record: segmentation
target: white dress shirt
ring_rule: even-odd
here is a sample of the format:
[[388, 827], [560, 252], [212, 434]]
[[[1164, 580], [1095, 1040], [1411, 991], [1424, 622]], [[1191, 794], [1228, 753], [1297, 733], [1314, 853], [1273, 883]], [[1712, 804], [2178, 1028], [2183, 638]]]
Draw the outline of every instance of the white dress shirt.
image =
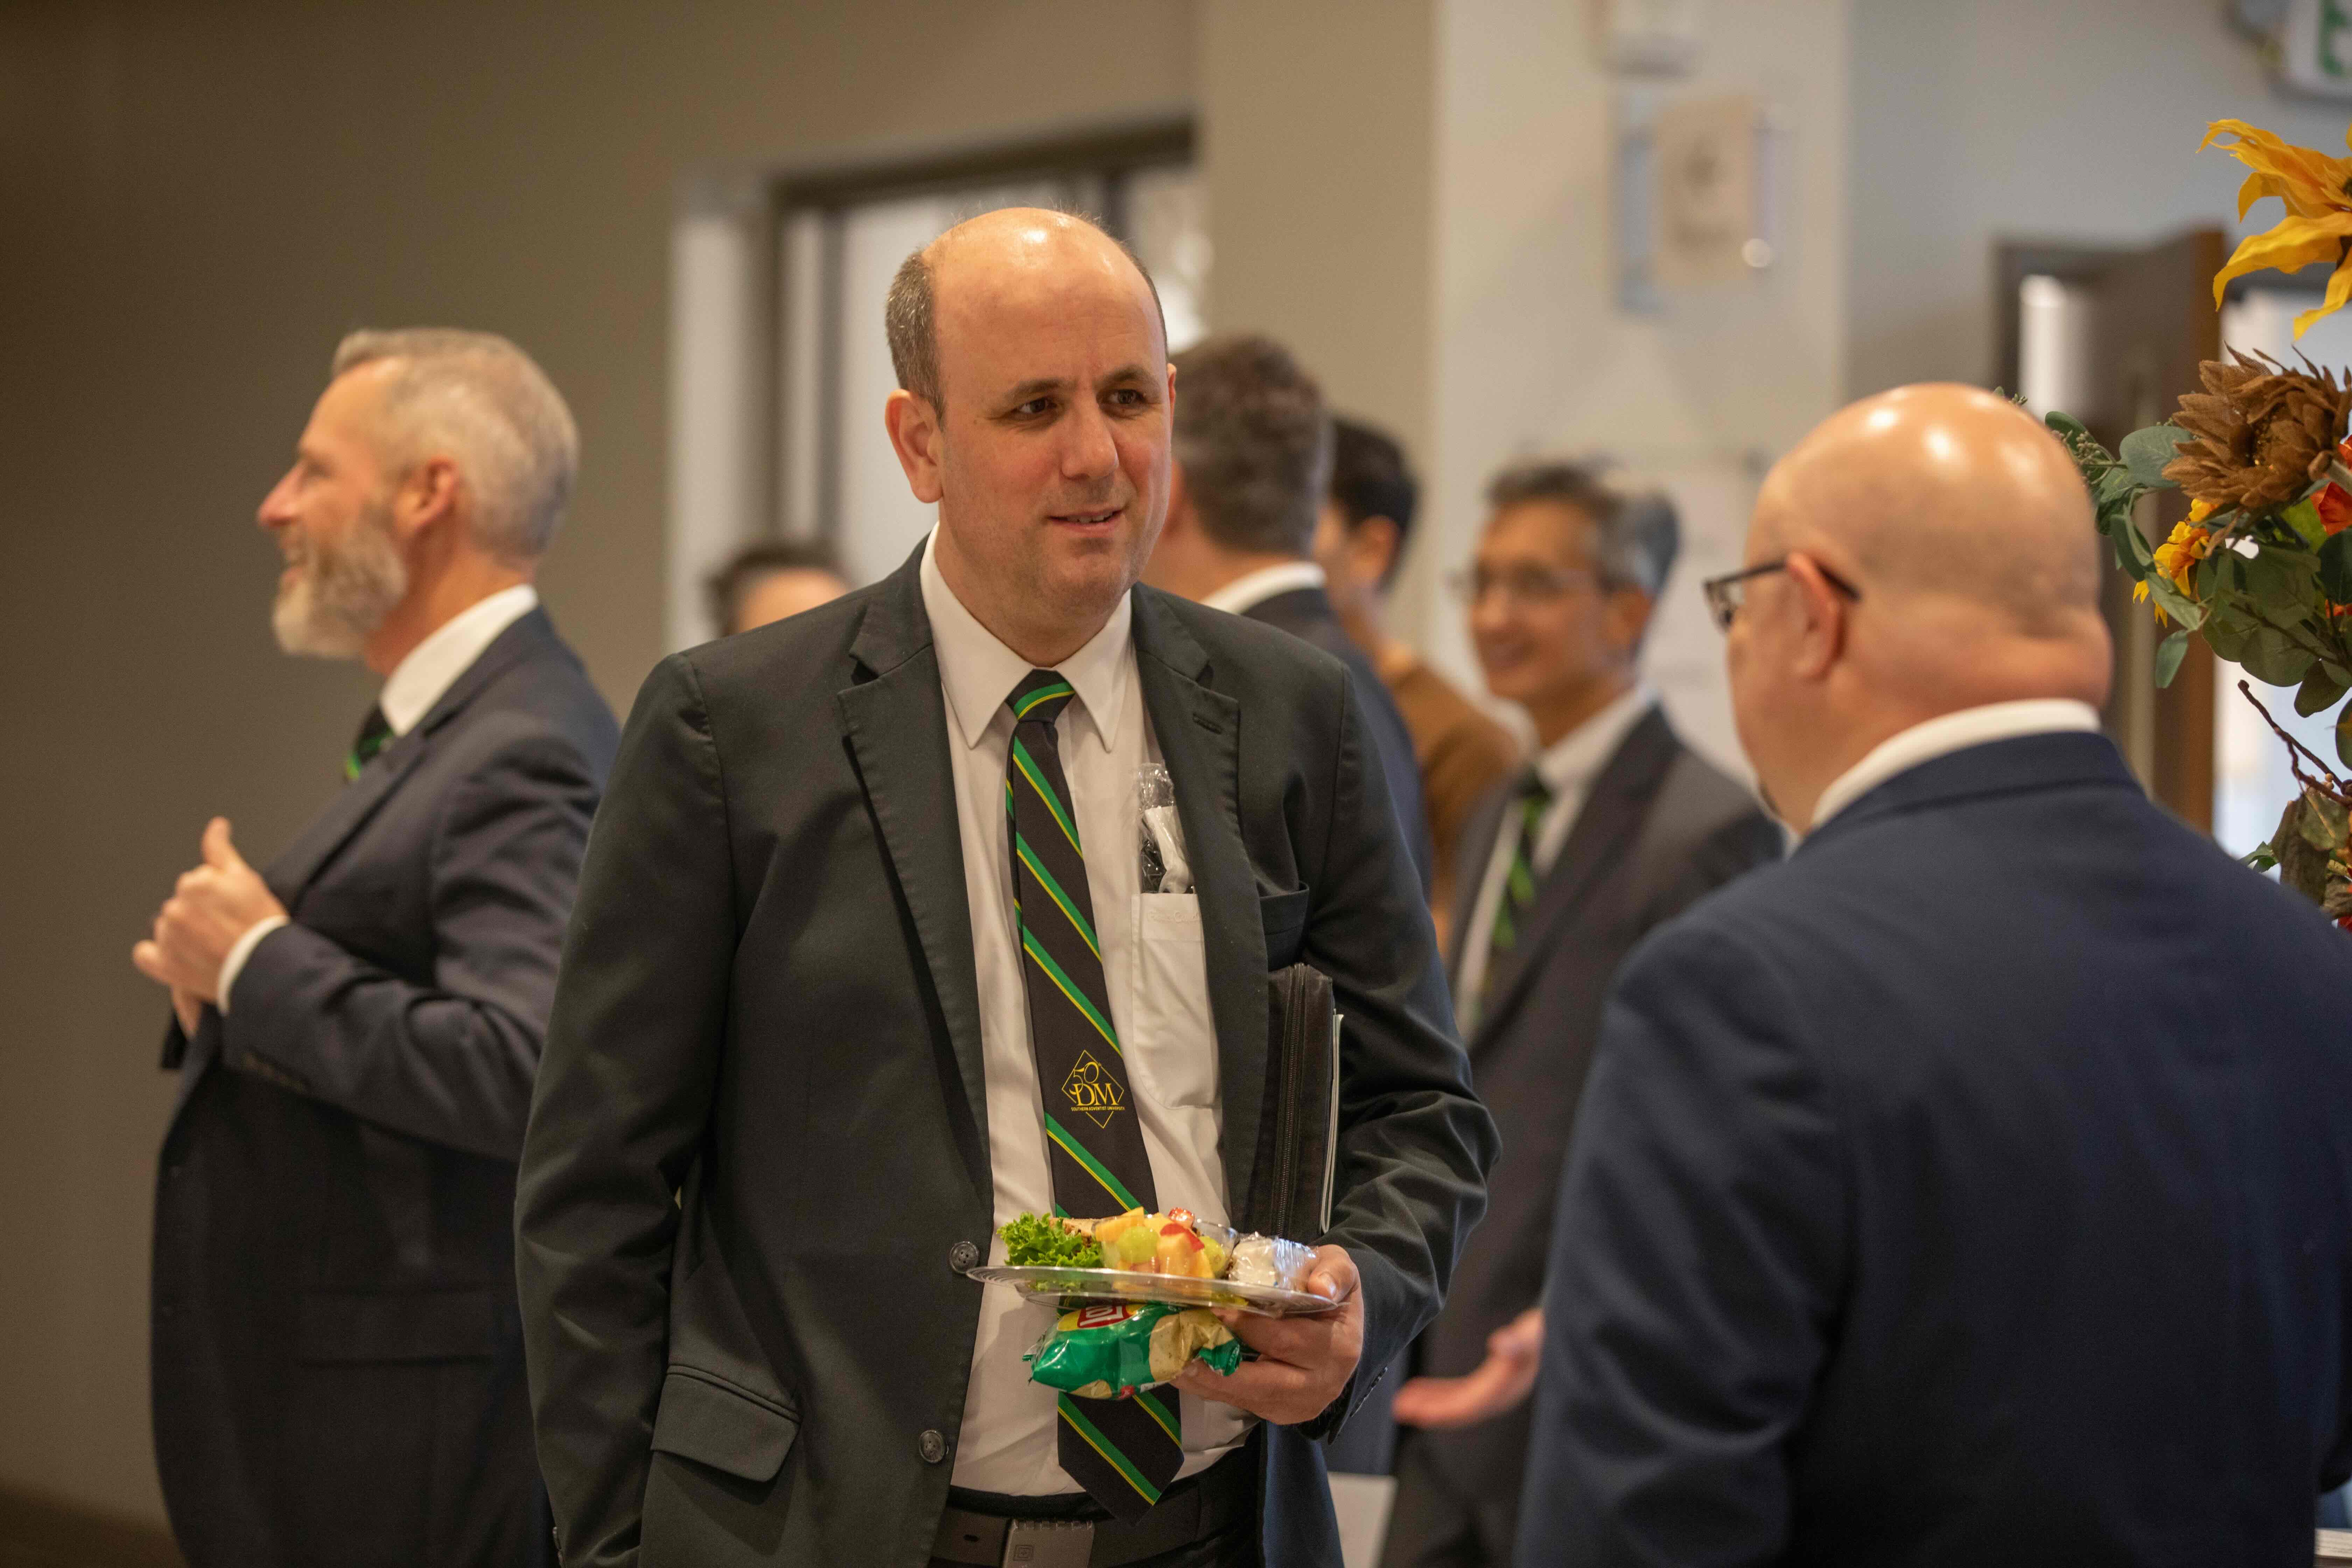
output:
[[[1619, 749], [1629, 731], [1656, 704], [1656, 694], [1645, 684], [1638, 684], [1537, 755], [1532, 765], [1552, 793], [1552, 800], [1538, 826], [1533, 868], [1539, 882], [1549, 872], [1566, 842], [1593, 782]], [[1456, 1004], [1457, 1016], [1465, 1041], [1476, 1026], [1479, 997], [1490, 965], [1490, 943], [1495, 920], [1518, 837], [1516, 808], [1507, 805], [1502, 828], [1494, 845], [1465, 933]]]
[[[377, 701], [394, 738], [406, 734], [503, 631], [540, 604], [534, 586], [524, 583], [489, 595], [435, 628], [403, 658], [385, 681]], [[281, 915], [263, 918], [242, 932], [223, 961], [215, 988], [218, 1010], [226, 1016], [235, 981], [261, 941], [289, 921]]]
[[[1208, 1009], [1205, 956], [1196, 896], [1140, 892], [1138, 770], [1160, 759], [1144, 706], [1131, 635], [1131, 600], [1123, 600], [1103, 629], [1056, 669], [1077, 693], [1056, 721], [1056, 739], [1081, 842], [1111, 1011], [1160, 1207], [1186, 1206], [1204, 1219], [1226, 1223], [1231, 1215], [1219, 1150], [1221, 1121], [1215, 1041]], [[950, 721], [950, 749], [972, 932], [982, 1031], [995, 1225], [1024, 1213], [1050, 1213], [1054, 1194], [1011, 887], [1004, 782], [1013, 720], [1005, 700], [1034, 668], [979, 623], [947, 584], [927, 543], [919, 573]], [[1083, 1489], [1058, 1466], [1055, 1390], [1031, 1382], [1023, 1355], [1052, 1324], [1049, 1310], [1005, 1289], [981, 1288], [981, 1313], [952, 1480], [959, 1487], [1013, 1495], [1067, 1493]], [[1181, 1398], [1186, 1476], [1206, 1467], [1245, 1436], [1246, 1421], [1231, 1406]], [[990, 1262], [1005, 1261], [1001, 1237], [991, 1241]]]
[[2083, 701], [2059, 698], [2000, 702], [1958, 710], [1919, 723], [1883, 742], [1827, 786], [1814, 806], [1813, 831], [1871, 790], [1903, 773], [1941, 756], [1990, 742], [2043, 733], [2095, 731], [2101, 727], [2097, 711]]
[[1273, 597], [1304, 588], [1325, 588], [1328, 581], [1324, 569], [1312, 560], [1300, 560], [1262, 568], [1236, 578], [1201, 601], [1205, 606], [1240, 616]]

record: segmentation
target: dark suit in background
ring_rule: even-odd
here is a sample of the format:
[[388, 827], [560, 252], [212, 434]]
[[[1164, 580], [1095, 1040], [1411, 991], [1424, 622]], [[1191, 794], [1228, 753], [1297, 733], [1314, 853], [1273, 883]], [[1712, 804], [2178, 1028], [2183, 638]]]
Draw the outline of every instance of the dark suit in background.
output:
[[[1554, 862], [1539, 881], [1530, 922], [1491, 975], [1486, 1004], [1468, 1041], [1475, 1085], [1496, 1116], [1505, 1150], [1491, 1177], [1489, 1215], [1465, 1250], [1445, 1309], [1421, 1340], [1418, 1371], [1430, 1376], [1465, 1376], [1485, 1360], [1488, 1336], [1538, 1301], [1562, 1160], [1600, 1028], [1602, 1005], [1621, 961], [1644, 935], [1725, 882], [1780, 858], [1784, 838], [1745, 789], [1685, 747], [1654, 705], [1634, 723], [1594, 779]], [[1386, 1561], [1393, 1564], [1507, 1563], [1526, 1464], [1529, 1415], [1526, 1405], [1473, 1427], [1410, 1435]], [[1464, 869], [1455, 924], [1465, 947], [1482, 884], [1515, 797], [1517, 780], [1490, 794], [1473, 817], [1457, 862]]]
[[523, 1564], [545, 1560], [547, 1537], [531, 1447], [510, 1249], [514, 1172], [579, 863], [617, 735], [612, 716], [541, 611], [503, 630], [415, 726], [376, 755], [308, 830], [262, 872], [294, 922], [260, 941], [236, 979], [228, 1016], [208, 1008], [193, 1041], [171, 1027], [164, 1065], [182, 1071], [181, 1097], [162, 1153], [153, 1243], [152, 1399], [159, 1469], [175, 1535], [196, 1568], [267, 1568], [278, 1564]]
[[1610, 1008], [1563, 1183], [1547, 1299], [1548, 1332], [1519, 1557], [1522, 1563], [2309, 1564], [2315, 1494], [2352, 1474], [2352, 944], [2315, 912], [2150, 805], [2105, 739], [2077, 733], [2018, 737], [1945, 755], [1888, 780], [1822, 826], [1784, 865], [1742, 880], [1654, 935], [1627, 965]]
[[1244, 616], [1285, 631], [1337, 658], [1348, 668], [1426, 900], [1434, 876], [1434, 855], [1423, 800], [1422, 784], [1411, 735], [1386, 685], [1365, 652], [1348, 636], [1322, 587], [1304, 586], [1276, 594], [1241, 611]]
[[[586, 869], [524, 1159], [517, 1223], [541, 1454], [572, 1564], [924, 1563], [948, 1495], [983, 1289], [961, 1272], [985, 1257], [995, 1220], [978, 985], [939, 663], [919, 584], [919, 555], [891, 578], [819, 609], [667, 660], [637, 699]], [[1266, 1082], [1267, 974], [1302, 960], [1328, 973], [1348, 1022], [1333, 1243], [1349, 1248], [1363, 1273], [1366, 1349], [1350, 1393], [1306, 1426], [1262, 1428], [1232, 1460], [1259, 1468], [1263, 1542], [1271, 1563], [1336, 1563], [1339, 1541], [1318, 1443], [1437, 1308], [1461, 1241], [1481, 1211], [1493, 1125], [1469, 1092], [1431, 932], [1347, 672], [1321, 655], [1246, 622], [1137, 586], [1132, 629], [1141, 695], [1173, 785], [1202, 913], [1207, 984], [1217, 1039], [1223, 1159], [1236, 1219], [1247, 1225]]]

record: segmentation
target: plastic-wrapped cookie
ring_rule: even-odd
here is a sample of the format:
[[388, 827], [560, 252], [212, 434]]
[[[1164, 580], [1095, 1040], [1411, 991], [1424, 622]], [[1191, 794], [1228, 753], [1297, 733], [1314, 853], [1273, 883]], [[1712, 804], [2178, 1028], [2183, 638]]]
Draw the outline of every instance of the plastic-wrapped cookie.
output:
[[1242, 1283], [1304, 1291], [1307, 1276], [1314, 1258], [1314, 1249], [1297, 1242], [1253, 1233], [1235, 1241], [1224, 1278]]

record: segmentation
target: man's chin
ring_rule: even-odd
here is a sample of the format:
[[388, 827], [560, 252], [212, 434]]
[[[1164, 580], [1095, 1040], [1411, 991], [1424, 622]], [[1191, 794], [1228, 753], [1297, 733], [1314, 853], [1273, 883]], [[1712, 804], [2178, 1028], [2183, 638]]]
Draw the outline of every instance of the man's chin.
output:
[[356, 658], [363, 649], [372, 628], [361, 628], [324, 611], [299, 580], [279, 593], [272, 612], [272, 631], [282, 652], [294, 656], [335, 658]]

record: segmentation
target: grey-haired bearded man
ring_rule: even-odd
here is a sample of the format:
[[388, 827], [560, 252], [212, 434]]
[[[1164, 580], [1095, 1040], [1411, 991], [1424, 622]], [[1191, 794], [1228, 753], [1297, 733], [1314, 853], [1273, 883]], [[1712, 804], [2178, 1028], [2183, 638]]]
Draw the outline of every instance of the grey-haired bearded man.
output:
[[259, 871], [247, 865], [217, 816], [132, 961], [173, 1000], [163, 1059], [182, 1081], [160, 1163], [152, 1287], [152, 1402], [159, 1468], [173, 1531], [191, 1564], [518, 1564], [544, 1561], [549, 1542], [525, 1400], [509, 1228], [516, 1162], [586, 832], [618, 739], [612, 715], [540, 607], [531, 580], [573, 484], [579, 436], [561, 395], [520, 349], [491, 334], [415, 329], [346, 337], [289, 469], [258, 510], [286, 558], [273, 621], [289, 653], [362, 658], [385, 682], [345, 757], [320, 759], [320, 784], [341, 783], [321, 816]]

